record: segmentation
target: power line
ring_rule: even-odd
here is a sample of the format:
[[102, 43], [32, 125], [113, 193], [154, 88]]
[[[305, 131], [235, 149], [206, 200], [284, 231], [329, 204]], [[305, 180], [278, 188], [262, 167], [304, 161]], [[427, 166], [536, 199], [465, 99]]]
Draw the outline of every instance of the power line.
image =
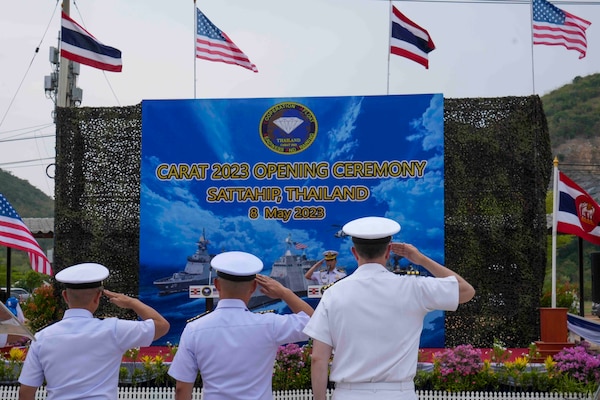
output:
[[34, 54], [17, 89], [10, 102], [0, 122], [0, 127], [4, 123], [9, 111], [13, 104], [27, 76], [36, 57], [39, 52], [40, 47], [47, 33], [59, 3], [57, 0], [54, 10], [42, 37], [39, 43], [34, 52]]
[[19, 141], [24, 140], [28, 140], [44, 138], [51, 137], [55, 137], [55, 134], [51, 134], [49, 135], [45, 135], [29, 137], [19, 138], [7, 139], [3, 139], [5, 140], [0, 139], [0, 143], [11, 142]]
[[[47, 157], [45, 158], [41, 158], [28, 160], [11, 162], [4, 163], [0, 163], [0, 166], [9, 166], [27, 163], [36, 162], [47, 160], [55, 160], [55, 157]], [[22, 167], [26, 167], [35, 166], [37, 165], [28, 165], [24, 166], [20, 166]], [[17, 167], [10, 167], [13, 168], [19, 168]], [[36, 164], [39, 165], [44, 165], [42, 164]]]

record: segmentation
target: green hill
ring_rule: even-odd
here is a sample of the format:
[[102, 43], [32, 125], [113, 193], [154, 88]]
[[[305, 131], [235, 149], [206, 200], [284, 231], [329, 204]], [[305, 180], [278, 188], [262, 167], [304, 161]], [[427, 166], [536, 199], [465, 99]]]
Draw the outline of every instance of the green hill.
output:
[[551, 139], [552, 147], [556, 148], [568, 141], [574, 139], [584, 139], [595, 138], [600, 130], [600, 74], [595, 74], [584, 77], [576, 77], [571, 84], [566, 85], [542, 97], [542, 101], [548, 124]]
[[0, 169], [0, 191], [18, 213], [21, 218], [43, 218], [54, 217], [54, 200], [43, 192], [32, 185], [27, 181], [14, 176], [10, 173]]

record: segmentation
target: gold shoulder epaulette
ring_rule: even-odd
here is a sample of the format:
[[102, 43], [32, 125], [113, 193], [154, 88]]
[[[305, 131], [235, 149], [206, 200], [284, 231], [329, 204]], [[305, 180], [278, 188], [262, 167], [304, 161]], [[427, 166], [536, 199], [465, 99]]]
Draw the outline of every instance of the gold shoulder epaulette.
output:
[[210, 313], [210, 309], [209, 311], [205, 311], [204, 313], [198, 315], [187, 320], [186, 323], [189, 323], [198, 319]]

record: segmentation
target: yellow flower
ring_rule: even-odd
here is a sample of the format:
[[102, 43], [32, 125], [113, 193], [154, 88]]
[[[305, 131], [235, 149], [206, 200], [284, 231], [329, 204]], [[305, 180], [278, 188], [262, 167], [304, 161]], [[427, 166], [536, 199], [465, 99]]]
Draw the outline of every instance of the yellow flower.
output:
[[141, 360], [144, 364], [151, 364], [154, 360], [154, 358], [152, 356], [146, 355], [142, 357]]
[[552, 358], [553, 357], [549, 356], [545, 359], [544, 363], [546, 370], [549, 371], [553, 370], [554, 367], [556, 363]]
[[514, 362], [515, 369], [516, 368], [520, 370], [524, 370], [527, 366], [528, 362], [528, 357], [517, 357]]
[[9, 360], [14, 361], [24, 361], [25, 359], [25, 351], [22, 349], [16, 347], [12, 347], [9, 353]]

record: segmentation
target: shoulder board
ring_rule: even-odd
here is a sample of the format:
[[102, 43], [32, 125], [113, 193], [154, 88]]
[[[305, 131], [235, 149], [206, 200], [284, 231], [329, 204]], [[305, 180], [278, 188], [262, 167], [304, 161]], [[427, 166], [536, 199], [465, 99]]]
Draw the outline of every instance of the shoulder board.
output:
[[345, 273], [347, 271], [343, 268], [337, 268], [337, 271]]
[[269, 309], [271, 310], [266, 310], [254, 312], [257, 314], [276, 313], [274, 309]]
[[186, 323], [189, 323], [198, 319], [210, 313], [212, 311], [207, 311], [203, 313], [191, 318], [186, 321]]

